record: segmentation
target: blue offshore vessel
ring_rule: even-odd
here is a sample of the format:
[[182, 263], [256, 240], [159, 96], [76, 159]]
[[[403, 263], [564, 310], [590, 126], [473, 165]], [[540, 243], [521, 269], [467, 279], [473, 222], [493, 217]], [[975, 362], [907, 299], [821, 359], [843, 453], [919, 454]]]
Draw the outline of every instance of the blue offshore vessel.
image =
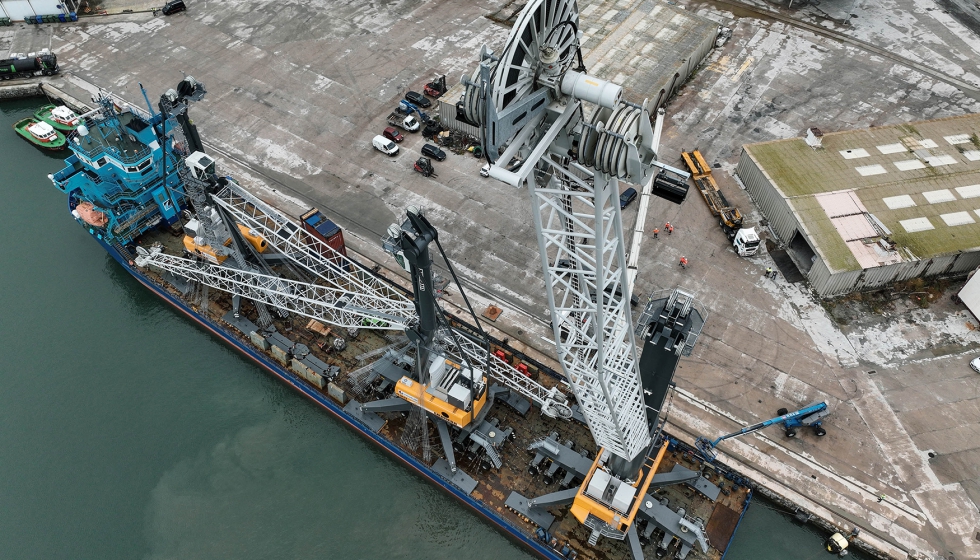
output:
[[[564, 380], [559, 374], [482, 332], [478, 325], [445, 316], [436, 303], [427, 247], [439, 237], [420, 210], [410, 209], [404, 225], [391, 227], [384, 245], [412, 275], [412, 291], [379, 277], [372, 266], [347, 258], [341, 228], [314, 208], [298, 219], [289, 218], [218, 173], [186, 111], [206, 94], [203, 84], [188, 76], [146, 111], [101, 94], [94, 108], [76, 107], [85, 121], [68, 139], [72, 154], [50, 179], [66, 195], [72, 216], [116, 261], [146, 287], [418, 473], [460, 500], [509, 536], [546, 559], [635, 557], [722, 558], [752, 495], [747, 482], [721, 466], [705, 464], [691, 448], [667, 436], [658, 425], [649, 459], [653, 483], [643, 487], [630, 508], [631, 536], [592, 531], [563, 506], [587, 489], [582, 481], [595, 471], [601, 455], [575, 406], [567, 407], [559, 397]], [[641, 366], [661, 400], [666, 393], [673, 368], [644, 350]], [[661, 320], [677, 320], [674, 302], [667, 296], [647, 302], [648, 337], [663, 335]]]

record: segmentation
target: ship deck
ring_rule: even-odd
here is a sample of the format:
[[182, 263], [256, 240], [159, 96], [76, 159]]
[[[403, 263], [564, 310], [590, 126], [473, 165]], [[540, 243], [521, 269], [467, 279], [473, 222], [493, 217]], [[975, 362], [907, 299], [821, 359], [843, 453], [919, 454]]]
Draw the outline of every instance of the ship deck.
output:
[[[504, 504], [513, 491], [530, 498], [560, 490], [560, 476], [551, 481], [541, 474], [532, 475], [527, 468], [535, 453], [527, 450], [530, 443], [557, 432], [560, 442], [572, 442], [574, 450], [585, 450], [589, 458], [594, 457], [595, 445], [587, 426], [577, 421], [552, 419], [543, 415], [534, 406], [525, 416], [497, 401], [487, 415], [487, 420], [496, 425], [514, 428], [514, 439], [499, 450], [503, 465], [498, 469], [486, 468], [482, 449], [456, 448], [457, 465], [478, 483], [469, 496], [479, 501], [488, 514], [503, 520], [514, 530], [533, 539], [538, 526]], [[306, 345], [315, 357], [341, 370], [331, 383], [343, 390], [348, 398], [363, 402], [390, 395], [383, 379], [368, 377], [372, 362], [384, 355], [386, 349], [404, 346], [408, 342], [399, 333], [363, 328], [353, 337], [344, 329], [333, 327], [329, 335], [306, 328], [309, 319], [298, 318], [273, 321], [277, 331], [291, 340]], [[682, 447], [672, 446], [661, 463], [657, 473], [669, 472], [676, 464], [702, 473], [708, 480], [722, 488], [722, 492], [714, 502], [686, 484], [667, 486], [650, 492], [653, 498], [666, 502], [672, 510], [683, 508], [689, 517], [703, 520], [710, 545], [706, 553], [695, 546], [685, 558], [693, 560], [719, 560], [728, 546], [748, 499], [750, 490], [731, 482], [732, 474], [702, 464], [694, 454]], [[565, 544], [573, 549], [579, 558], [601, 560], [630, 557], [627, 542], [603, 538], [595, 545], [588, 545], [590, 530], [578, 522], [566, 508], [549, 508], [556, 521], [547, 529], [554, 538], [553, 552], [558, 558]], [[153, 271], [144, 269], [143, 274], [196, 312], [233, 335], [244, 346], [255, 352], [263, 352], [250, 341], [247, 333], [241, 333], [223, 320], [231, 308], [231, 297], [226, 293], [190, 286], [182, 290]], [[443, 454], [438, 434], [432, 423], [427, 421], [428, 445], [407, 445], [403, 439], [409, 414], [402, 412], [380, 413], [385, 422], [378, 434], [430, 468]], [[138, 242], [145, 246], [160, 242], [168, 253], [179, 255], [183, 252], [182, 237], [165, 230], [147, 232]], [[654, 558], [664, 533], [637, 521], [646, 558]], [[562, 382], [559, 376], [535, 365], [531, 370], [542, 385], [551, 387]], [[257, 312], [252, 303], [242, 300], [241, 316], [256, 322]], [[342, 405], [329, 391], [303, 380], [297, 381]], [[343, 351], [335, 351], [330, 342], [337, 336], [346, 339], [347, 345]], [[675, 538], [668, 549], [667, 557], [673, 558], [681, 545]], [[264, 352], [272, 361], [274, 354]]]

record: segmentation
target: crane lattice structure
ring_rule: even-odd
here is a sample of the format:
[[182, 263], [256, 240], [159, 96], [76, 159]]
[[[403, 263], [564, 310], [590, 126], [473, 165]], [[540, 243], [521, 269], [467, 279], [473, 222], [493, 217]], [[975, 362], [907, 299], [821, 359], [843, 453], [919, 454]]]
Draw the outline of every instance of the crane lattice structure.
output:
[[[485, 150], [492, 163], [491, 176], [515, 186], [528, 188], [545, 277], [558, 355], [598, 445], [629, 463], [645, 452], [651, 443], [638, 372], [636, 347], [630, 318], [623, 228], [618, 198], [620, 178], [639, 183], [653, 180], [659, 168], [648, 107], [623, 101], [620, 86], [585, 74], [578, 46], [578, 10], [574, 0], [534, 0], [522, 12], [502, 53], [498, 56], [483, 47], [479, 68], [463, 81], [467, 86], [463, 108], [468, 120], [480, 124]], [[509, 171], [515, 158], [521, 161], [519, 170]], [[582, 118], [587, 109], [593, 110], [590, 121]]]
[[[362, 327], [369, 318], [372, 328], [403, 331], [419, 321], [413, 302], [399, 291], [309, 234], [278, 211], [250, 194], [233, 181], [227, 181], [225, 186], [209, 197], [210, 201], [224, 209], [232, 220], [248, 227], [262, 236], [273, 250], [295, 267], [309, 273], [315, 281], [292, 280], [246, 267], [231, 266], [232, 259], [219, 264], [168, 254], [159, 246], [138, 249], [136, 264], [141, 267], [151, 267], [281, 310], [342, 327]], [[460, 333], [454, 336], [438, 332], [436, 339], [444, 351], [460, 360], [485, 365], [489, 377], [540, 406], [545, 415], [567, 419], [572, 416], [565, 397], [557, 387], [546, 388], [487, 351], [485, 344]]]
[[651, 187], [653, 194], [671, 199], [666, 193], [678, 183], [671, 175], [687, 178], [687, 174], [656, 161], [663, 113], [659, 111], [655, 131], [647, 101], [639, 105], [623, 100], [621, 86], [587, 74], [579, 48], [578, 11], [575, 0], [532, 0], [524, 7], [500, 55], [482, 47], [478, 69], [461, 80], [467, 86], [461, 107], [466, 120], [479, 126], [491, 177], [528, 191], [548, 297], [557, 354], [600, 451], [579, 489], [558, 492], [530, 500], [529, 506], [572, 504], [571, 513], [592, 532], [589, 542], [594, 545], [601, 536], [619, 539], [630, 537], [635, 557], [642, 558], [633, 523], [665, 449], [651, 454], [653, 440], [644, 399], [629, 304], [631, 296], [619, 197], [620, 181]]

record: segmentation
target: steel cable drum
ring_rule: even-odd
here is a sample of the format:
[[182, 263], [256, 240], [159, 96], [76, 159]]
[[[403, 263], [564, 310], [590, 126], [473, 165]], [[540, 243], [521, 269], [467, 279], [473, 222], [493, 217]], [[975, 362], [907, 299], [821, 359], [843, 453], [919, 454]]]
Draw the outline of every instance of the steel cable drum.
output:
[[466, 86], [463, 109], [467, 120], [478, 126], [483, 126], [484, 122], [484, 114], [483, 105], [479, 83], [480, 83], [480, 69], [479, 64], [470, 77], [471, 84]]
[[640, 109], [626, 104], [621, 104], [613, 110], [603, 109], [595, 112], [591, 120], [592, 128], [585, 130], [580, 151], [580, 161], [585, 165], [590, 166], [601, 172], [623, 179], [628, 177], [627, 165], [630, 145], [637, 145], [639, 141], [640, 123], [645, 113]]
[[625, 179], [628, 174], [627, 164], [628, 154], [628, 144], [636, 145], [638, 138], [640, 111], [632, 107], [626, 107], [623, 112], [615, 130], [615, 131], [624, 138], [617, 138], [616, 144], [617, 150], [610, 162], [610, 168], [615, 163], [615, 175], [621, 179]]
[[535, 90], [540, 62], [541, 49], [546, 43], [555, 48], [562, 58], [570, 51], [577, 39], [572, 25], [562, 25], [555, 34], [551, 34], [561, 23], [571, 21], [578, 25], [578, 8], [575, 0], [532, 0], [524, 9], [513, 28], [491, 79], [492, 89], [492, 100], [498, 112], [502, 112], [512, 104], [524, 98]]
[[[585, 129], [579, 150], [579, 159], [582, 164], [589, 167], [594, 167], [595, 163], [595, 151], [599, 136], [599, 132], [594, 128], [590, 128]], [[607, 122], [612, 113], [611, 109], [602, 107], [593, 113], [590, 124], [594, 127], [598, 127], [602, 123]]]
[[607, 132], [612, 131], [614, 132], [622, 121], [623, 105], [615, 107], [612, 117], [606, 124], [605, 130], [601, 136], [596, 154], [596, 168], [605, 173], [615, 175], [613, 155], [618, 139]]

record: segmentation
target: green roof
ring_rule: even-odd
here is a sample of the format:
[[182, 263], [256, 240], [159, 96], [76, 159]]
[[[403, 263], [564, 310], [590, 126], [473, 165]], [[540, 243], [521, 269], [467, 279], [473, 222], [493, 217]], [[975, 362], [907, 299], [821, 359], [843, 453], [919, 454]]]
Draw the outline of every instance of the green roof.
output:
[[[865, 208], [891, 231], [890, 240], [920, 260], [980, 248], [980, 115], [973, 114], [915, 123], [823, 134], [820, 148], [812, 148], [801, 138], [746, 145], [745, 149], [765, 173], [796, 214], [814, 248], [826, 261], [832, 272], [862, 269], [816, 197], [816, 195], [844, 191], [854, 192]], [[935, 229], [909, 232], [901, 222], [918, 218], [927, 218]], [[963, 215], [949, 216], [956, 213], [966, 213], [975, 223], [949, 226], [946, 221]], [[905, 195], [910, 196], [913, 206], [902, 207], [893, 201], [891, 209], [884, 200]], [[948, 191], [950, 200], [936, 199]]]

